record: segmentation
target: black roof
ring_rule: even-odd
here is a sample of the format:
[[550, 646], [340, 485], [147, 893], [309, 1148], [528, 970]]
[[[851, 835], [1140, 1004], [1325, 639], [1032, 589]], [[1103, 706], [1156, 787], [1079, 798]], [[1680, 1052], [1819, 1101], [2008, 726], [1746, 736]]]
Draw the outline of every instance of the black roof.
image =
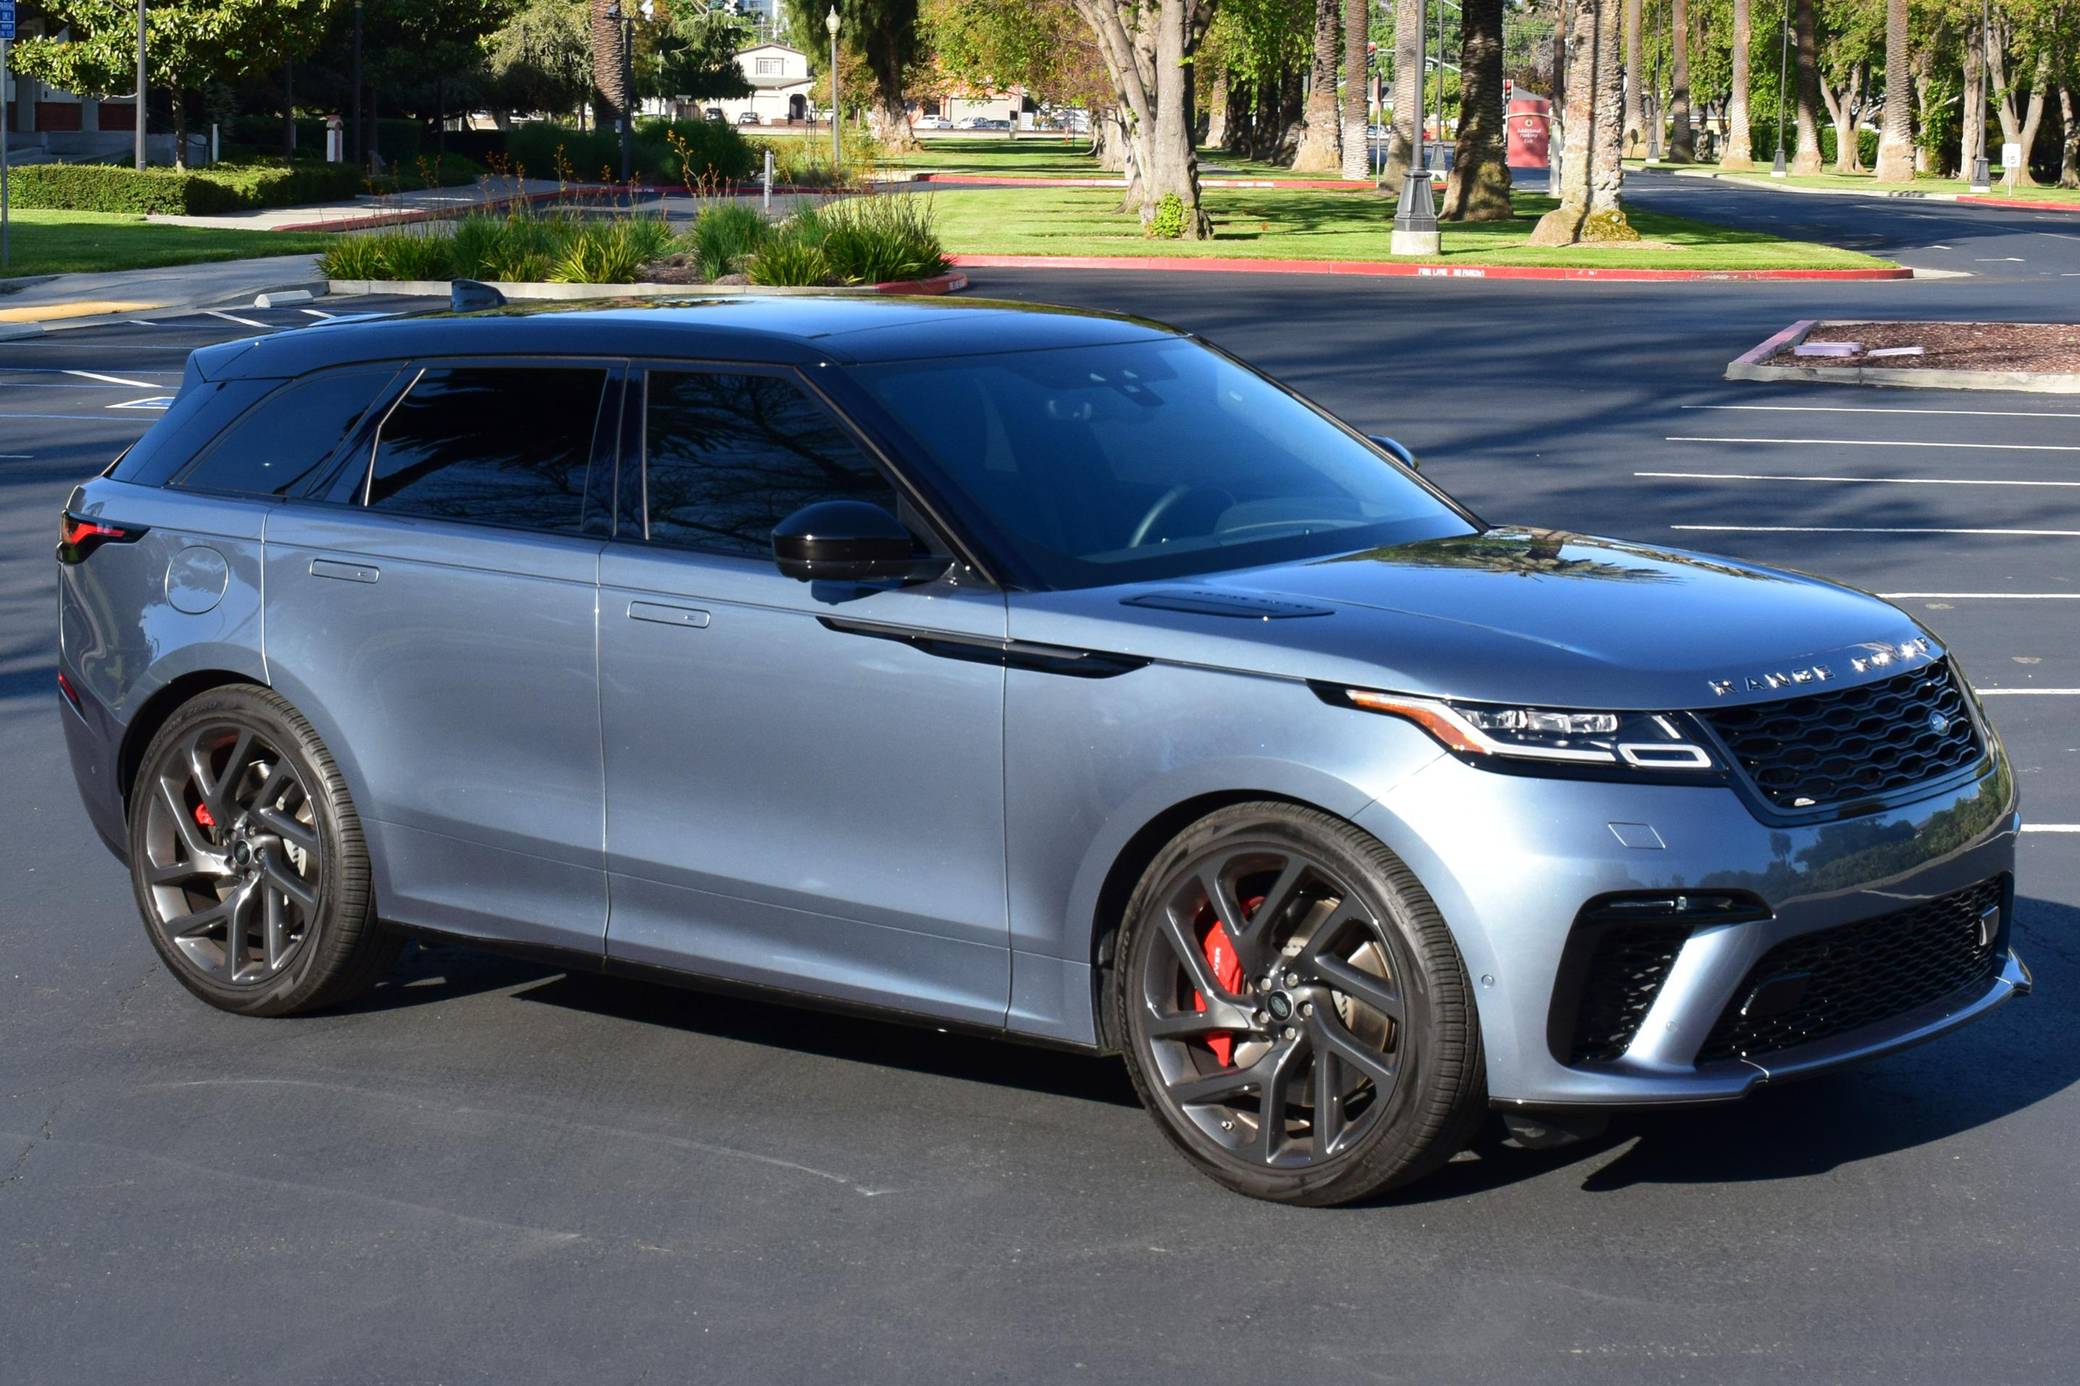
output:
[[330, 365], [435, 355], [614, 355], [786, 363], [886, 361], [1056, 347], [1090, 346], [1176, 335], [1175, 329], [1127, 316], [1000, 301], [834, 294], [672, 299], [616, 299], [536, 303], [470, 313], [441, 313], [331, 322], [199, 350], [191, 364], [206, 379], [291, 377]]

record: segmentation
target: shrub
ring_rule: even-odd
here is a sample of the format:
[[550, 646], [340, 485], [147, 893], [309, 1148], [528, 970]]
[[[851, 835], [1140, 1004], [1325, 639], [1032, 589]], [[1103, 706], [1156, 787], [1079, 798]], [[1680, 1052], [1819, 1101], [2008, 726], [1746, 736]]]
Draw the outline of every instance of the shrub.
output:
[[451, 234], [411, 231], [383, 233], [377, 237], [381, 244], [381, 254], [387, 278], [401, 280], [443, 280], [456, 277], [452, 255], [453, 239]]
[[825, 206], [820, 215], [821, 249], [834, 277], [841, 283], [873, 283], [924, 278], [943, 272], [948, 266], [932, 224], [930, 199], [907, 195], [885, 195], [850, 199]]
[[1167, 193], [1160, 199], [1145, 228], [1145, 234], [1151, 238], [1178, 239], [1183, 236], [1185, 227], [1185, 209], [1181, 199], [1176, 193]]
[[203, 215], [263, 207], [340, 200], [354, 196], [362, 187], [358, 173], [347, 165], [262, 160], [244, 164], [225, 163], [206, 169], [179, 171], [168, 168], [136, 169], [108, 164], [44, 164], [25, 167], [11, 175], [12, 194], [17, 205], [42, 209], [182, 215]]
[[771, 286], [815, 286], [830, 283], [831, 271], [820, 246], [780, 234], [772, 238], [748, 263], [746, 271], [753, 284]]
[[[746, 139], [732, 126], [704, 121], [639, 121], [632, 137], [632, 175], [639, 181], [663, 184], [684, 184], [708, 179], [740, 181], [753, 175], [756, 160]], [[507, 139], [507, 157], [533, 177], [555, 177], [584, 182], [619, 180], [620, 142], [617, 130], [582, 130], [548, 122], [531, 122], [514, 127]]]
[[757, 210], [739, 203], [716, 203], [703, 209], [686, 239], [685, 250], [690, 254], [703, 277], [712, 280], [741, 271], [747, 259], [757, 252], [770, 233], [771, 227]]
[[378, 280], [388, 277], [377, 238], [370, 236], [342, 235], [335, 237], [319, 258], [320, 271], [329, 279], [352, 280]]

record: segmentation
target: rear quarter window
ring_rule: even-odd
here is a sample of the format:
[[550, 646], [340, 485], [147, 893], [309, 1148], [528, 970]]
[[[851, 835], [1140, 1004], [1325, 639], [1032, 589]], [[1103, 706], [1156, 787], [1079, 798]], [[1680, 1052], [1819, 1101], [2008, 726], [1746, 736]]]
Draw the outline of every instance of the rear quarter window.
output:
[[397, 376], [394, 367], [329, 372], [289, 383], [246, 412], [173, 480], [179, 488], [241, 495], [284, 497], [300, 495]]

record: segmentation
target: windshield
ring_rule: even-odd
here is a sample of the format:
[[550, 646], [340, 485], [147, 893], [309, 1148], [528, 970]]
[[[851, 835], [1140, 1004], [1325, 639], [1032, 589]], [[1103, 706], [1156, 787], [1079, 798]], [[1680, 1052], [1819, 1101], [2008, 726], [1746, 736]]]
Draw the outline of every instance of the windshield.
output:
[[1041, 586], [1067, 588], [1197, 574], [1476, 532], [1456, 511], [1354, 436], [1265, 378], [1217, 353], [1180, 338], [1156, 341], [868, 365], [850, 373], [924, 452], [977, 526]]

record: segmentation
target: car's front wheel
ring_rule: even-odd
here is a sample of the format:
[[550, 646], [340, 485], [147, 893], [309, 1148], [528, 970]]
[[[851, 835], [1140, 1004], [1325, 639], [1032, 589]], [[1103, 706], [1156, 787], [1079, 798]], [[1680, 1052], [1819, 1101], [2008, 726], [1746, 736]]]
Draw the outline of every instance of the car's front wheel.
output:
[[152, 943], [175, 976], [193, 993], [220, 1009], [248, 1015], [281, 1016], [343, 1003], [373, 985], [395, 962], [402, 940], [378, 926], [372, 904], [368, 853], [344, 780], [314, 730], [290, 704], [265, 687], [235, 684], [206, 691], [174, 711], [144, 752], [130, 796], [130, 861], [135, 892]]
[[1348, 1202], [1418, 1178], [1445, 1161], [1470, 1138], [1486, 1109], [1476, 1009], [1465, 969], [1437, 908], [1405, 865], [1373, 838], [1332, 815], [1286, 803], [1231, 805], [1199, 821], [1157, 854], [1130, 900], [1116, 956], [1111, 1017], [1138, 1091], [1162, 1130], [1196, 1166], [1224, 1185], [1253, 1196], [1313, 1206]]

